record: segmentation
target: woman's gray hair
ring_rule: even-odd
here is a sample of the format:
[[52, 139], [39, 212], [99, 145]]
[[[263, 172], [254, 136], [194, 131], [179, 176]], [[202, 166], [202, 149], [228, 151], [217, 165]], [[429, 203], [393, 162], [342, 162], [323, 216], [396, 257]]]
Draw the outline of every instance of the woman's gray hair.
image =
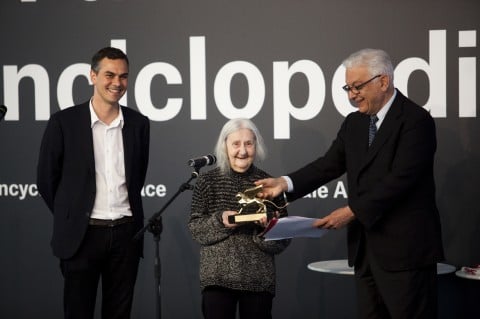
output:
[[215, 153], [217, 160], [217, 166], [225, 173], [230, 170], [230, 165], [227, 152], [226, 144], [226, 140], [229, 135], [241, 129], [249, 129], [253, 134], [255, 139], [256, 159], [264, 160], [266, 156], [266, 149], [263, 138], [260, 133], [258, 129], [252, 121], [248, 119], [242, 118], [236, 118], [230, 120], [224, 124], [217, 141], [215, 148]]
[[390, 80], [390, 84], [393, 86], [394, 73], [394, 69], [389, 55], [385, 51], [378, 49], [374, 49], [366, 48], [351, 54], [348, 58], [344, 60], [342, 64], [346, 69], [357, 67], [366, 67], [372, 77], [380, 74], [384, 74], [388, 76]]

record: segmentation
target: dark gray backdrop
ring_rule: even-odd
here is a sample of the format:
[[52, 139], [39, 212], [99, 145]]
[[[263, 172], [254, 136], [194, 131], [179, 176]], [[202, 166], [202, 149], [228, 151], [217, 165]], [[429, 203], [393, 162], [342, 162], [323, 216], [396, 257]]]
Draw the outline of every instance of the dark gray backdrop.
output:
[[[62, 1], [44, 0], [31, 1], [5, 0], [0, 5], [0, 102], [10, 109], [0, 125], [1, 146], [0, 191], [0, 266], [0, 311], [2, 318], [62, 318], [62, 281], [57, 262], [49, 247], [52, 217], [35, 190], [35, 172], [39, 142], [49, 115], [65, 106], [62, 101], [82, 102], [90, 98], [92, 90], [84, 76], [77, 76], [96, 50], [111, 43], [124, 45], [131, 62], [127, 106], [140, 110], [151, 118], [151, 153], [144, 204], [147, 217], [155, 213], [191, 174], [185, 162], [192, 157], [211, 153], [219, 130], [235, 110], [248, 113], [263, 133], [269, 152], [267, 160], [258, 165], [274, 175], [285, 174], [322, 154], [330, 144], [344, 116], [345, 104], [336, 101], [343, 78], [333, 78], [341, 62], [351, 52], [366, 47], [382, 48], [390, 53], [397, 68], [398, 87], [411, 98], [432, 111], [437, 124], [438, 146], [435, 171], [447, 262], [458, 267], [480, 263], [480, 214], [476, 201], [480, 196], [476, 182], [480, 180], [478, 101], [478, 31], [480, 27], [480, 3], [475, 0], [407, 1], [369, 0], [365, 1], [329, 0], [202, 1], [184, 0], [165, 1], [143, 0]], [[312, 272], [305, 267], [313, 261], [346, 258], [345, 234], [342, 230], [320, 239], [295, 239], [289, 248], [277, 258], [278, 286], [274, 307], [274, 318], [352, 318], [356, 312], [353, 278]], [[200, 292], [198, 286], [198, 247], [190, 238], [187, 228], [191, 192], [185, 192], [165, 212], [161, 248], [162, 279], [161, 292], [164, 318], [200, 318]], [[461, 318], [478, 315], [477, 301], [479, 282], [462, 279], [451, 274], [440, 277], [440, 308], [443, 318]], [[132, 318], [154, 318], [153, 237], [147, 233], [144, 259], [141, 263]], [[347, 202], [342, 196], [334, 197], [333, 192], [341, 180], [328, 184], [328, 197], [303, 199], [289, 206], [289, 214], [315, 217], [324, 215]], [[309, 96], [315, 99], [304, 117], [290, 114], [288, 122], [281, 122], [290, 103], [300, 110], [308, 103]], [[285, 80], [280, 71], [282, 66], [300, 66], [299, 61], [309, 61], [306, 67]], [[172, 98], [181, 98], [179, 113], [164, 114]], [[162, 185], [166, 186], [166, 194], [151, 192]], [[72, 72], [74, 80], [67, 81], [65, 69]], [[274, 133], [276, 129], [288, 135], [281, 138]], [[146, 70], [153, 71], [149, 82]], [[224, 93], [216, 97], [215, 88]]]

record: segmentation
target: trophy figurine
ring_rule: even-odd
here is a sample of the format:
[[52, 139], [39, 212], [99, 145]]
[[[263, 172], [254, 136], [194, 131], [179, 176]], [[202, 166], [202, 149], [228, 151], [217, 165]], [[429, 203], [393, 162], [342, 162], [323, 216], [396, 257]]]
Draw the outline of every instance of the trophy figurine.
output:
[[264, 217], [268, 220], [273, 217], [273, 212], [269, 212], [267, 208], [267, 204], [273, 206], [276, 210], [280, 210], [286, 207], [287, 205], [280, 207], [271, 201], [257, 197], [256, 195], [262, 190], [262, 184], [245, 190], [244, 192], [240, 192], [236, 194], [236, 198], [237, 198], [240, 205], [240, 209], [236, 215], [227, 216], [229, 223], [234, 223], [253, 222], [258, 221]]

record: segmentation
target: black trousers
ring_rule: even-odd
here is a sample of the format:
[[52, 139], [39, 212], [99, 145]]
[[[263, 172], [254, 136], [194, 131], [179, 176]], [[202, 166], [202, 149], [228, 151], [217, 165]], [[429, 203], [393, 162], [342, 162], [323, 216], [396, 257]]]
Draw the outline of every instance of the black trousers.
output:
[[388, 271], [380, 267], [368, 248], [367, 249], [364, 242], [359, 251], [360, 255], [355, 266], [355, 276], [358, 306], [358, 318], [365, 319], [432, 319], [437, 318], [437, 283], [436, 264], [421, 268], [404, 271]]
[[78, 252], [71, 258], [59, 261], [64, 279], [64, 311], [66, 319], [93, 319], [98, 284], [101, 277], [102, 282], [102, 319], [126, 319], [130, 318], [134, 289], [140, 256], [138, 247], [139, 243], [131, 241], [135, 233], [134, 223], [125, 223], [114, 227], [94, 226], [89, 226], [84, 240]]
[[202, 311], [205, 319], [236, 319], [237, 305], [240, 318], [245, 319], [272, 319], [271, 315], [273, 295], [268, 292], [256, 292], [236, 290], [215, 286], [209, 286], [204, 289], [202, 293], [203, 297], [202, 304]]

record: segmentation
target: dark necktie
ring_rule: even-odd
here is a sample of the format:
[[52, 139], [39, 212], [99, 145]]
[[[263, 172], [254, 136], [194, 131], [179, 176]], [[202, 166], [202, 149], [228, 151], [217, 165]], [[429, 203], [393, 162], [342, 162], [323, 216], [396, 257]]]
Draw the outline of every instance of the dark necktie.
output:
[[372, 115], [371, 117], [370, 115], [369, 135], [369, 147], [373, 141], [374, 138], [377, 131], [376, 122], [378, 121], [378, 117], [376, 115]]

